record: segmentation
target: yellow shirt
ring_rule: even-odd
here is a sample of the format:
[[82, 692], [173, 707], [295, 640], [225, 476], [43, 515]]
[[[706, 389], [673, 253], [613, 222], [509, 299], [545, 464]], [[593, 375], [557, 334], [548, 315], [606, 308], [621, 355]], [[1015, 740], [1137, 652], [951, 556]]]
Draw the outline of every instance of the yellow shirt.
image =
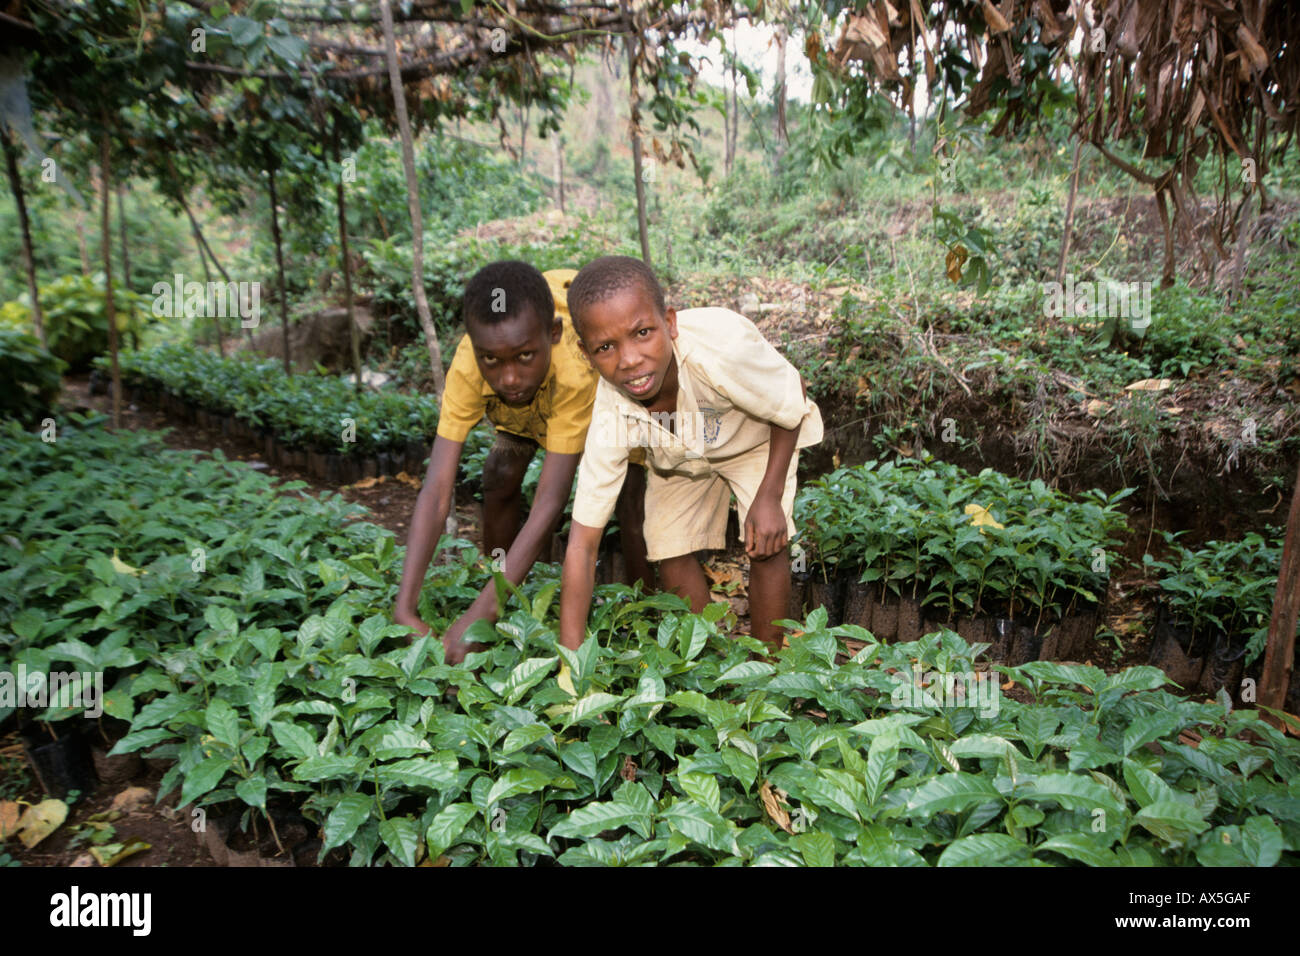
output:
[[479, 372], [470, 338], [466, 334], [460, 341], [448, 371], [436, 434], [451, 441], [464, 442], [470, 430], [485, 417], [500, 430], [532, 439], [548, 452], [579, 455], [583, 450], [599, 377], [579, 349], [567, 305], [567, 289], [578, 272], [562, 269], [544, 273], [555, 301], [556, 317], [562, 321], [563, 332], [560, 343], [552, 347], [550, 368], [539, 390], [527, 407], [517, 408], [504, 404]]
[[677, 412], [653, 415], [604, 379], [599, 381], [584, 453], [579, 469], [572, 518], [587, 527], [604, 527], [613, 512], [631, 454], [644, 447], [653, 474], [701, 477], [716, 471], [714, 464], [750, 452], [769, 441], [772, 423], [787, 429], [800, 428], [795, 447], [803, 448], [822, 441], [824, 428], [817, 404], [803, 395], [799, 373], [744, 315], [722, 308], [697, 308], [677, 311], [678, 336], [672, 343], [678, 366]]

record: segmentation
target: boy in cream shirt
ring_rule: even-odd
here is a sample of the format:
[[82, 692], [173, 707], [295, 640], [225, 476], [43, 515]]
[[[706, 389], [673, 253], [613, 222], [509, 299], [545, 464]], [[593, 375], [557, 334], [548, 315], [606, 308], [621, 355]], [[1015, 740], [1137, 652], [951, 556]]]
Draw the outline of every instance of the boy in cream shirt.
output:
[[736, 494], [750, 570], [749, 595], [753, 636], [779, 648], [782, 634], [773, 622], [786, 616], [790, 585], [789, 541], [795, 530], [792, 518], [798, 449], [820, 442], [824, 430], [817, 405], [808, 399], [800, 374], [743, 315], [721, 308], [666, 310], [662, 290], [652, 271], [640, 259], [606, 256], [587, 265], [569, 285], [568, 305], [581, 348], [601, 376], [579, 472], [561, 592], [560, 639], [565, 647], [577, 648], [585, 637], [599, 540], [625, 482], [631, 448], [644, 447], [650, 464], [645, 496], [645, 536], [648, 560], [660, 562], [660, 585], [688, 599], [697, 614], [709, 601], [709, 587], [694, 551], [724, 548], [730, 494]]

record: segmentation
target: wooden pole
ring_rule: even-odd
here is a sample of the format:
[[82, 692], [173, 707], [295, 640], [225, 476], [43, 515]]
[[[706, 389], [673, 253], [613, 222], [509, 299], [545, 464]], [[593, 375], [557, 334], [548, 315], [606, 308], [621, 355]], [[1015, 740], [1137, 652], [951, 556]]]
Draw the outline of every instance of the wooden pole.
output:
[[[1258, 705], [1282, 711], [1294, 668], [1296, 626], [1300, 615], [1300, 471], [1299, 469], [1289, 511], [1279, 576], [1267, 641], [1258, 698]], [[1264, 718], [1276, 727], [1282, 722], [1269, 714]]]

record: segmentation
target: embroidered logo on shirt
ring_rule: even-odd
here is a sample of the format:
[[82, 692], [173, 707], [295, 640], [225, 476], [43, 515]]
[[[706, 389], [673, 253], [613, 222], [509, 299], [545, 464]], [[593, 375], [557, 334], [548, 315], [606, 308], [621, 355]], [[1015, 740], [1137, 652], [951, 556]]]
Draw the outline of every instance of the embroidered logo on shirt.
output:
[[708, 445], [714, 445], [718, 440], [722, 418], [721, 413], [711, 407], [700, 406], [699, 410], [700, 414], [704, 441]]

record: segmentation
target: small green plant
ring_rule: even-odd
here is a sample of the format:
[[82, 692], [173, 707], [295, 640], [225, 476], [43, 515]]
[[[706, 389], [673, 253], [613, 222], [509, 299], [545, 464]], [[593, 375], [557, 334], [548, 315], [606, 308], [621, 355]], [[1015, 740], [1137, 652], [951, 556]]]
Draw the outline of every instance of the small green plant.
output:
[[[62, 277], [42, 286], [38, 290], [49, 351], [76, 372], [86, 368], [94, 357], [108, 351], [108, 339], [103, 272], [93, 276], [71, 275]], [[115, 280], [114, 285], [115, 315], [120, 340], [129, 333], [138, 334], [151, 319], [151, 303], [147, 297], [120, 288]], [[0, 306], [0, 325], [26, 332], [33, 331], [31, 305], [25, 296]]]
[[0, 399], [0, 417], [14, 418], [25, 424], [30, 424], [52, 408], [61, 388], [61, 374], [66, 364], [42, 348], [34, 336], [0, 326], [0, 377], [6, 384]]
[[1132, 489], [1109, 495], [1096, 490], [1072, 499], [1036, 480], [1025, 482], [986, 468], [977, 475], [930, 457], [842, 468], [803, 487], [796, 501], [796, 521], [814, 557], [825, 569], [846, 571], [898, 594], [908, 594], [952, 617], [957, 614], [1018, 616], [1034, 614], [1038, 622], [1068, 615], [1077, 606], [1092, 606], [1105, 591], [1125, 517], [1116, 506]]
[[1161, 600], [1175, 619], [1199, 633], [1227, 635], [1237, 647], [1244, 644], [1246, 666], [1260, 658], [1265, 645], [1281, 563], [1282, 541], [1280, 529], [1269, 528], [1266, 536], [1252, 531], [1238, 541], [1211, 541], [1196, 551], [1177, 543], [1178, 533], [1161, 532], [1172, 553], [1171, 560], [1159, 561], [1148, 553], [1142, 559], [1147, 568], [1160, 574], [1156, 581]]

